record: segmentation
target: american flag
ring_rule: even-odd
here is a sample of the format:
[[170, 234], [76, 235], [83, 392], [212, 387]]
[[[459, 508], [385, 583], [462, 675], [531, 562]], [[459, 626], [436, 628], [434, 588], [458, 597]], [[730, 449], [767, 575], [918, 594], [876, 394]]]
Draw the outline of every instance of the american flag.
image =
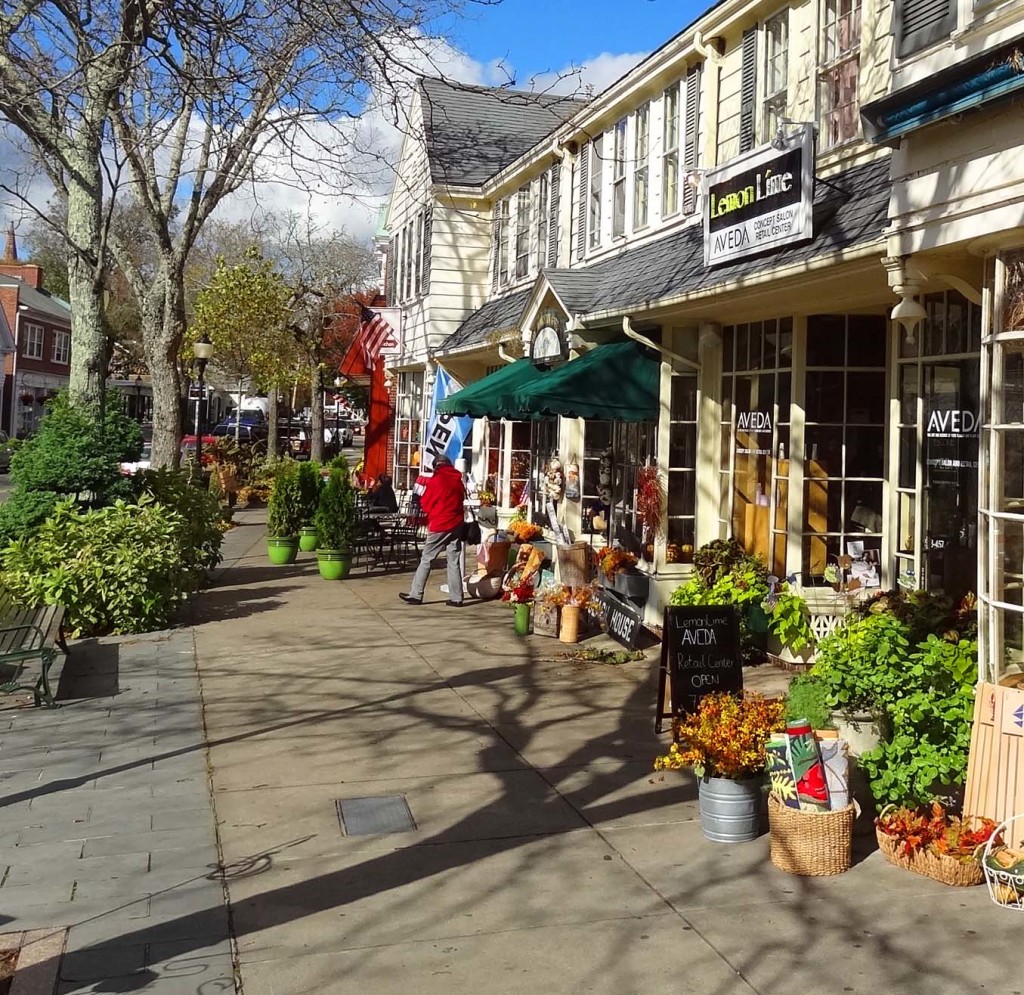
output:
[[367, 368], [371, 370], [375, 368], [378, 356], [383, 348], [397, 345], [394, 329], [380, 314], [361, 305], [361, 320], [359, 336], [362, 350]]

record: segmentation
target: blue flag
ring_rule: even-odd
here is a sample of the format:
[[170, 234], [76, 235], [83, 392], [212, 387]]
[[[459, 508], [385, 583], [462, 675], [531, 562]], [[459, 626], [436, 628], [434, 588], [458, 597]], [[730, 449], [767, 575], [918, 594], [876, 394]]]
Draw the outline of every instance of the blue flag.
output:
[[426, 478], [432, 476], [434, 460], [439, 456], [446, 455], [454, 462], [461, 457], [464, 443], [471, 431], [473, 419], [468, 416], [460, 416], [437, 412], [438, 402], [462, 389], [462, 385], [443, 367], [437, 366], [436, 372], [420, 473], [416, 486], [417, 490], [421, 490]]

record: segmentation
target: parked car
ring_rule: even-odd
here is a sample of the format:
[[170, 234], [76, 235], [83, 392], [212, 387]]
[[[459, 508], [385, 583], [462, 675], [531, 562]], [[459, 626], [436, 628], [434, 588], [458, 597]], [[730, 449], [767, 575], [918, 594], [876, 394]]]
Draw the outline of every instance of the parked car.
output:
[[240, 443], [251, 444], [265, 441], [270, 433], [265, 415], [258, 408], [239, 412], [233, 412], [213, 428], [211, 434], [215, 437], [237, 437]]
[[13, 446], [6, 432], [0, 431], [0, 471], [5, 473], [9, 470], [10, 462], [13, 451]]
[[[152, 445], [151, 441], [144, 442], [142, 451], [138, 460], [129, 462], [122, 462], [120, 465], [121, 474], [125, 476], [131, 476], [140, 470], [149, 469], [151, 465], [151, 451]], [[194, 442], [193, 444], [193, 453], [194, 451]]]

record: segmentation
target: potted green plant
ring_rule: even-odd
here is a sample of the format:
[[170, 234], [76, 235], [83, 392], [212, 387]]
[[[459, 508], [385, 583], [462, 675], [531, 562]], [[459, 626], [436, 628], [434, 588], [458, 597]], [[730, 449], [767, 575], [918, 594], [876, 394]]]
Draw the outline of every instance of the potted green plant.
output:
[[319, 463], [311, 461], [299, 464], [298, 471], [300, 498], [302, 509], [303, 523], [299, 531], [299, 549], [304, 552], [313, 552], [317, 547], [317, 534], [313, 521], [318, 507], [322, 482]]
[[295, 467], [291, 466], [277, 474], [274, 479], [268, 504], [267, 533], [268, 555], [272, 564], [281, 565], [294, 563], [298, 550], [298, 534], [303, 522], [303, 513], [299, 478]]
[[356, 530], [357, 522], [355, 494], [346, 473], [339, 469], [332, 469], [326, 486], [322, 488], [314, 521], [317, 534], [317, 554], [319, 571], [322, 577], [329, 580], [344, 579], [350, 571], [352, 560], [352, 545]]
[[784, 730], [785, 702], [752, 693], [738, 695], [716, 692], [703, 696], [694, 712], [674, 721], [674, 741], [667, 755], [655, 758], [655, 770], [693, 769], [698, 778], [698, 795], [703, 834], [711, 841], [731, 843], [753, 840], [760, 834], [764, 804], [763, 777], [767, 764], [767, 743], [771, 733]]

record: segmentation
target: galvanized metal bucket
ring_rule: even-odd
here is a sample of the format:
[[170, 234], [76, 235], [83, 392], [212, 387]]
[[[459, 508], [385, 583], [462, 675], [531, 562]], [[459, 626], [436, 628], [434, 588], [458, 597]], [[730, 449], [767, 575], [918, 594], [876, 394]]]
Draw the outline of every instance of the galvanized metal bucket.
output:
[[739, 780], [712, 777], [700, 779], [698, 783], [699, 805], [702, 829], [706, 838], [714, 842], [735, 843], [751, 841], [759, 836], [763, 825], [765, 802], [762, 777], [756, 777]]

